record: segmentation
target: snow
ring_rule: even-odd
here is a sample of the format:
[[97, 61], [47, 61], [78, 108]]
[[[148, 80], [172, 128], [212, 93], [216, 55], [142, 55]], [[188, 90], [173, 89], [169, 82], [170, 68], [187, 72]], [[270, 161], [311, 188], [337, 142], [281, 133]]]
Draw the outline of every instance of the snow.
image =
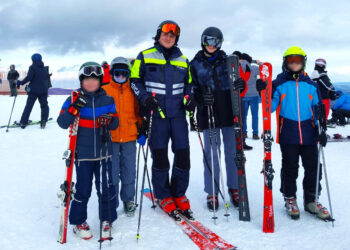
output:
[[[281, 154], [277, 144], [273, 144], [272, 159], [275, 172], [274, 187], [275, 233], [267, 234], [262, 233], [263, 191], [263, 177], [260, 173], [262, 166], [263, 150], [261, 141], [246, 140], [248, 144], [253, 146], [254, 150], [246, 153], [247, 160], [246, 168], [251, 217], [251, 222], [242, 222], [238, 220], [238, 209], [230, 208], [231, 215], [226, 222], [222, 200], [218, 214], [217, 226], [211, 220], [212, 214], [206, 210], [206, 195], [203, 190], [203, 173], [202, 154], [196, 133], [190, 133], [192, 166], [190, 185], [187, 194], [197, 219], [232, 244], [242, 249], [349, 249], [350, 237], [350, 216], [347, 210], [350, 205], [349, 199], [350, 187], [348, 180], [350, 173], [349, 165], [350, 159], [349, 149], [350, 143], [329, 143], [325, 150], [334, 215], [336, 219], [334, 229], [331, 224], [323, 222], [304, 212], [302, 204], [302, 183], [303, 170], [300, 171], [298, 182], [298, 200], [301, 211], [301, 218], [297, 221], [292, 221], [285, 213], [283, 199], [279, 191]], [[69, 226], [67, 244], [61, 246], [57, 241], [60, 210], [56, 193], [63, 180], [64, 170], [64, 163], [61, 157], [67, 146], [68, 131], [60, 129], [54, 121], [48, 124], [47, 129], [42, 130], [37, 126], [30, 126], [25, 129], [15, 128], [6, 133], [4, 128], [0, 130], [0, 169], [1, 173], [0, 188], [0, 249], [30, 249], [97, 249], [99, 229], [98, 212], [96, 192], [92, 193], [88, 209], [88, 220], [95, 238], [85, 242], [73, 235], [71, 226]], [[114, 226], [113, 240], [110, 247], [108, 242], [103, 244], [102, 249], [198, 249], [181, 230], [181, 229], [157, 208], [153, 211], [149, 199], [144, 199], [144, 203], [140, 239], [136, 242], [137, 216], [131, 218], [124, 216], [122, 206], [118, 208], [119, 217]], [[7, 124], [13, 98], [6, 96], [0, 96], [0, 124]], [[49, 96], [50, 116], [56, 119], [65, 96]], [[17, 98], [12, 121], [19, 120], [26, 101], [25, 95]], [[328, 134], [339, 133], [350, 136], [350, 127], [329, 129]], [[36, 120], [40, 119], [40, 105], [36, 102], [30, 119]], [[323, 191], [320, 201], [329, 208], [323, 179]], [[273, 134], [275, 134], [275, 116], [273, 115]], [[250, 128], [250, 116], [248, 122]], [[141, 170], [143, 164], [141, 159]]]

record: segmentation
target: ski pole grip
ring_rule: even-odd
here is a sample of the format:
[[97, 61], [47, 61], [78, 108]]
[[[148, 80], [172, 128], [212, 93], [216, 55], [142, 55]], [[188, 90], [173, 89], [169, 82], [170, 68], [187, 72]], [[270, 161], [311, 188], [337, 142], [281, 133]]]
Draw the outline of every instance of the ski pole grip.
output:
[[[162, 107], [158, 106], [158, 111], [162, 119], [165, 119], [165, 117], [164, 113], [161, 108]], [[156, 93], [154, 92], [152, 92], [152, 96], [155, 98], [156, 97]], [[153, 109], [151, 112], [151, 116], [153, 113]]]

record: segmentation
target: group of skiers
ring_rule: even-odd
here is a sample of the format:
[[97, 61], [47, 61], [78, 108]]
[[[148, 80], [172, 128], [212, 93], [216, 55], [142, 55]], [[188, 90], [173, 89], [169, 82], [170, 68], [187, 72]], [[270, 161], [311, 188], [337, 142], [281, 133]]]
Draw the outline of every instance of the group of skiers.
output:
[[[218, 185], [214, 185], [212, 174], [216, 183], [220, 182], [220, 171], [221, 143], [223, 143], [227, 179], [226, 183], [232, 204], [237, 207], [239, 203], [238, 184], [238, 174], [235, 158], [236, 145], [230, 87], [240, 91], [242, 100], [241, 113], [245, 117], [250, 105], [255, 117], [253, 121], [253, 139], [259, 139], [257, 112], [260, 92], [266, 88], [267, 82], [257, 78], [260, 68], [251, 65], [253, 61], [248, 54], [237, 51], [233, 53], [240, 58], [240, 77], [231, 82], [226, 65], [226, 53], [221, 49], [224, 39], [222, 32], [217, 27], [210, 27], [204, 30], [201, 37], [201, 48], [191, 61], [184, 56], [178, 46], [180, 28], [176, 22], [167, 20], [162, 22], [157, 28], [154, 46], [139, 53], [132, 65], [126, 58], [117, 57], [110, 63], [85, 62], [79, 69], [80, 90], [75, 98], [69, 97], [64, 103], [57, 121], [59, 126], [66, 129], [72, 125], [76, 116], [80, 116], [75, 155], [76, 184], [69, 217], [74, 233], [86, 240], [93, 236], [87, 221], [87, 206], [92, 190], [92, 182], [95, 176], [95, 184], [100, 203], [99, 217], [102, 222], [102, 240], [109, 239], [113, 223], [117, 218], [117, 209], [119, 205], [119, 194], [127, 216], [133, 216], [136, 210], [135, 193], [137, 142], [143, 152], [146, 141], [152, 155], [152, 184], [155, 198], [162, 209], [176, 220], [181, 220], [179, 213], [192, 220], [193, 213], [186, 193], [190, 179], [190, 154], [189, 131], [186, 115], [190, 117], [191, 127], [203, 132], [205, 161], [203, 157], [204, 171], [204, 190], [207, 194], [207, 205], [209, 210], [219, 209]], [[330, 107], [329, 102], [337, 96], [325, 70], [326, 63], [324, 59], [317, 59], [312, 81], [305, 71], [306, 54], [300, 47], [289, 47], [283, 56], [283, 70], [273, 82], [272, 111], [277, 113], [277, 141], [280, 145], [282, 156], [281, 189], [288, 215], [295, 219], [300, 217], [296, 194], [299, 163], [300, 156], [305, 170], [303, 182], [305, 210], [325, 220], [331, 218], [328, 210], [317, 201], [321, 188], [320, 184], [316, 194], [318, 161], [318, 144], [325, 146], [327, 142], [325, 129], [318, 131], [317, 111], [326, 119]], [[27, 125], [29, 115], [36, 99], [40, 100], [43, 123], [48, 119], [47, 86], [48, 71], [44, 67], [40, 54], [33, 54], [32, 59], [33, 63], [26, 78], [17, 82], [18, 87], [29, 81], [27, 105], [21, 119], [23, 126]], [[349, 110], [350, 100], [342, 95], [339, 99], [341, 110], [345, 107]], [[168, 145], [170, 140], [174, 158], [171, 174], [168, 154]], [[248, 135], [245, 122], [244, 134]], [[213, 143], [213, 131], [217, 142]], [[323, 101], [325, 108], [320, 108]], [[12, 79], [18, 80], [15, 74]]]

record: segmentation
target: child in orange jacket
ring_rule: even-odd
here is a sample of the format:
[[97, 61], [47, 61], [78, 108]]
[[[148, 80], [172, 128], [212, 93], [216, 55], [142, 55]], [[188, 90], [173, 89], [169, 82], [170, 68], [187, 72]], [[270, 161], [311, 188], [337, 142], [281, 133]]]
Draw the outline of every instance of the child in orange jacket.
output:
[[[128, 60], [122, 57], [117, 57], [110, 63], [110, 74], [111, 78], [110, 83], [104, 86], [103, 87], [107, 94], [108, 95], [113, 97], [119, 114], [119, 127], [115, 130], [111, 130], [112, 143], [113, 147], [113, 154], [112, 169], [113, 183], [116, 188], [116, 195], [119, 196], [119, 179], [121, 182], [120, 197], [124, 205], [124, 210], [127, 216], [133, 216], [136, 208], [134, 201], [135, 192], [136, 162], [136, 141], [143, 143], [144, 144], [146, 136], [146, 124], [142, 118], [138, 115], [139, 111], [138, 103], [131, 89], [129, 79], [131, 66]], [[119, 205], [119, 201], [117, 198], [117, 208]]]

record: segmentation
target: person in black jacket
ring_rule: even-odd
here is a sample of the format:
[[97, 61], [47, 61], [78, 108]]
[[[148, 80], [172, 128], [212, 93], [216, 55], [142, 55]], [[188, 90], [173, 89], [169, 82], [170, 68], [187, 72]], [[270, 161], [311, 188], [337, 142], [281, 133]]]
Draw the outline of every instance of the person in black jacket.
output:
[[311, 79], [317, 83], [319, 87], [319, 89], [321, 93], [322, 101], [325, 105], [326, 113], [326, 119], [327, 121], [328, 117], [330, 109], [330, 101], [332, 100], [336, 100], [335, 89], [330, 80], [327, 74], [326, 68], [327, 64], [325, 59], [320, 58], [315, 61], [315, 67], [313, 72], [311, 76]]
[[11, 93], [10, 96], [17, 96], [16, 81], [17, 81], [19, 77], [19, 73], [15, 69], [15, 65], [12, 64], [10, 67], [10, 70], [7, 75], [7, 80], [9, 81], [9, 85]]
[[21, 81], [17, 81], [17, 87], [19, 88], [20, 85], [24, 85], [28, 82], [31, 82], [25, 88], [28, 95], [27, 102], [20, 121], [21, 127], [23, 129], [27, 126], [29, 117], [35, 102], [38, 98], [41, 108], [41, 128], [45, 128], [46, 123], [49, 115], [49, 108], [47, 100], [48, 95], [49, 79], [49, 74], [42, 61], [42, 56], [39, 54], [33, 54], [31, 58], [33, 63], [29, 68], [27, 76]]

